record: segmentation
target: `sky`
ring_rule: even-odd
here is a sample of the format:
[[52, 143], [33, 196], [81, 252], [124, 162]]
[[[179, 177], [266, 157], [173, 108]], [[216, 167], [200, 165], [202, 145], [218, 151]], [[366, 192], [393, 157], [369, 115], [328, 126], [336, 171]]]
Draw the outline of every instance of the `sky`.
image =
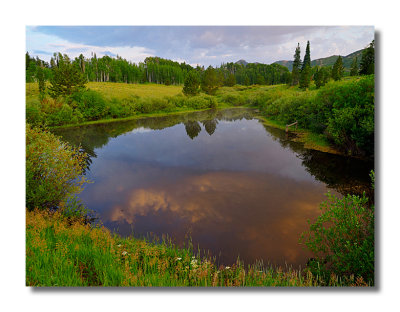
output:
[[59, 52], [67, 54], [71, 57], [75, 57], [82, 53], [86, 57], [90, 57], [93, 51], [99, 57], [106, 55], [114, 57], [118, 55], [130, 61], [137, 63], [142, 62], [146, 57], [156, 56], [180, 62], [185, 62], [192, 65], [218, 66], [222, 63], [233, 62], [243, 59], [249, 62], [258, 62], [268, 64], [281, 60], [292, 60], [297, 43], [300, 43], [302, 58], [308, 41], [310, 41], [311, 59], [315, 59], [335, 55], [340, 55], [344, 56], [367, 46], [374, 38], [374, 26], [368, 26], [26, 26], [26, 49], [30, 55], [49, 61], [54, 52]]

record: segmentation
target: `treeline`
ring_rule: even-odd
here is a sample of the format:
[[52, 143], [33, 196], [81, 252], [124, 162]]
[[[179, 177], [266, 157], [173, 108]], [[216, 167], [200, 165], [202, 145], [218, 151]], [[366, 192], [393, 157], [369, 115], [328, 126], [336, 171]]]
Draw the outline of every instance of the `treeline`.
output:
[[[78, 57], [72, 60], [66, 54], [56, 53], [55, 52], [49, 63], [39, 59], [38, 57], [32, 58], [27, 51], [26, 56], [26, 82], [34, 82], [39, 80], [39, 76], [43, 70], [45, 79], [49, 80], [53, 74], [53, 69], [59, 67], [59, 63], [66, 59], [70, 61], [78, 69], [82, 72], [88, 81], [97, 82], [148, 83], [182, 85], [189, 71], [194, 71], [201, 77], [207, 70], [203, 67], [198, 66], [194, 68], [190, 64], [176, 62], [158, 57], [147, 57], [144, 61], [137, 64], [129, 61], [119, 56], [115, 58], [109, 56], [105, 56], [98, 58], [94, 52], [90, 58], [85, 58], [82, 54]], [[250, 63], [245, 65], [236, 63], [227, 63], [215, 68], [217, 75], [219, 84], [229, 86], [237, 84], [244, 85], [270, 85], [286, 83], [290, 80], [290, 71], [285, 67], [278, 64], [270, 64]]]
[[[295, 50], [293, 65], [292, 71], [288, 80], [288, 84], [292, 86], [298, 86], [302, 89], [307, 89], [310, 85], [313, 79], [317, 89], [324, 85], [332, 78], [333, 80], [338, 81], [342, 79], [344, 75], [343, 59], [340, 54], [333, 66], [316, 66], [312, 67], [311, 64], [310, 43], [308, 40], [303, 61], [301, 61], [300, 54], [300, 45], [298, 44]], [[365, 75], [370, 75], [374, 74], [374, 65], [375, 43], [374, 40], [363, 50], [362, 55], [361, 62], [355, 57], [352, 62], [350, 72], [350, 76]]]

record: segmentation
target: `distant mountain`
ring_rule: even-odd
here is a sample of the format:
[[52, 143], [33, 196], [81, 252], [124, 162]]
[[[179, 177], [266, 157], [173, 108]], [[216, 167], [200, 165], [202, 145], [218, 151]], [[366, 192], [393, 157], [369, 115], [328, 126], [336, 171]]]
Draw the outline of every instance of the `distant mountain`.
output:
[[[362, 55], [363, 49], [356, 51], [346, 56], [342, 56], [343, 64], [345, 71], [349, 71], [354, 58], [357, 57], [358, 64], [360, 64]], [[314, 60], [311, 61], [311, 66], [333, 66], [336, 61], [338, 57], [338, 55], [333, 55], [325, 58], [321, 58]], [[291, 72], [293, 64], [293, 61], [281, 60], [281, 61], [274, 62], [281, 65], [287, 67]]]
[[242, 59], [238, 61], [234, 64], [239, 64], [245, 66], [249, 63]]

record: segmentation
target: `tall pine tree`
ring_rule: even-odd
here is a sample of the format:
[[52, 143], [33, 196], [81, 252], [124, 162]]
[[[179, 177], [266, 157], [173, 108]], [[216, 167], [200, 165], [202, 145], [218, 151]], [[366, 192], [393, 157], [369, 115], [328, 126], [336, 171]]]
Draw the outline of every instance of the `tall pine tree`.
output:
[[356, 76], [358, 73], [358, 69], [357, 58], [356, 56], [353, 60], [353, 61], [351, 65], [350, 76]]
[[303, 63], [302, 65], [302, 69], [300, 75], [300, 88], [304, 88], [304, 89], [309, 87], [311, 78], [311, 66], [310, 47], [310, 43], [311, 42], [307, 41], [307, 45]]
[[298, 84], [299, 82], [300, 68], [301, 64], [300, 53], [300, 47], [298, 42], [298, 45], [296, 49], [295, 50], [293, 66], [292, 71], [292, 80], [291, 84], [294, 86]]
[[304, 70], [307, 65], [309, 65], [311, 68], [311, 64], [310, 49], [310, 43], [308, 40], [307, 43], [304, 59], [302, 66], [302, 71]]
[[332, 78], [336, 81], [340, 80], [343, 76], [343, 69], [344, 71], [342, 58], [339, 54], [339, 56], [334, 65], [333, 64], [332, 73]]
[[323, 70], [322, 70], [317, 66], [316, 70], [314, 74], [314, 81], [317, 89], [319, 89], [323, 84]]
[[370, 44], [368, 48], [366, 48], [363, 52], [361, 61], [360, 66], [360, 75], [367, 75], [374, 74], [374, 39]]

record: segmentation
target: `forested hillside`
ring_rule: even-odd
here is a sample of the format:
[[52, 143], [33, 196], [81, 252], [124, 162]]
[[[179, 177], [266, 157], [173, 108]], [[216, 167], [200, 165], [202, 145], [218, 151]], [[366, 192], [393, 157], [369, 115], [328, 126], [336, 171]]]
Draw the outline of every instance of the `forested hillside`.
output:
[[[342, 56], [344, 70], [349, 73], [353, 59], [357, 57], [357, 61], [358, 65], [360, 64], [362, 56], [362, 54], [365, 49], [363, 49], [354, 52], [346, 56]], [[337, 60], [339, 56], [340, 55], [333, 55], [328, 57], [316, 59], [311, 61], [311, 66], [333, 66], [334, 64]], [[293, 61], [286, 60], [282, 60], [274, 63], [274, 64], [278, 64], [287, 67], [291, 72], [293, 65]]]

